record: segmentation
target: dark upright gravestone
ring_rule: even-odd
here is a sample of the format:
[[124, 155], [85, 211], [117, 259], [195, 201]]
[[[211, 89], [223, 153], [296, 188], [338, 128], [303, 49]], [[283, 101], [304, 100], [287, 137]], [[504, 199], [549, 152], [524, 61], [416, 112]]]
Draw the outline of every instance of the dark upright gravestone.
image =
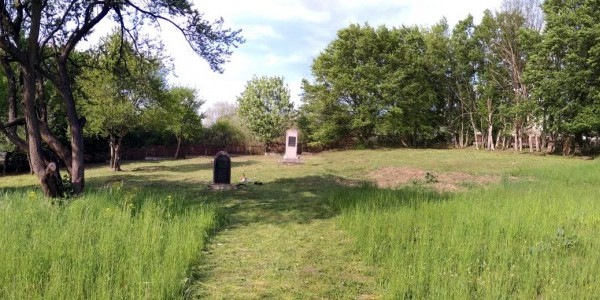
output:
[[222, 151], [217, 153], [214, 159], [213, 180], [213, 184], [217, 185], [219, 184], [226, 185], [230, 185], [231, 181], [231, 160], [229, 155], [226, 151]]
[[236, 188], [231, 184], [231, 160], [229, 155], [226, 151], [222, 151], [217, 153], [214, 159], [213, 174], [213, 183], [209, 186], [213, 190], [228, 190]]

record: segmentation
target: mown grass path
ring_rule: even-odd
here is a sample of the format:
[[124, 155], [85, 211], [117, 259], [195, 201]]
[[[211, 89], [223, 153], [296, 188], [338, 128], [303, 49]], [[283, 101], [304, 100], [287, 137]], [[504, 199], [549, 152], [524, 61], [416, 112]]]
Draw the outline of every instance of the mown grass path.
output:
[[374, 270], [361, 261], [349, 236], [337, 226], [336, 214], [324, 203], [322, 185], [329, 178], [310, 176], [298, 179], [286, 179], [268, 182], [263, 185], [250, 185], [234, 191], [224, 193], [222, 203], [229, 218], [226, 227], [216, 235], [206, 250], [205, 259], [195, 270], [194, 297], [216, 299], [294, 298], [301, 299], [372, 299], [378, 296]]

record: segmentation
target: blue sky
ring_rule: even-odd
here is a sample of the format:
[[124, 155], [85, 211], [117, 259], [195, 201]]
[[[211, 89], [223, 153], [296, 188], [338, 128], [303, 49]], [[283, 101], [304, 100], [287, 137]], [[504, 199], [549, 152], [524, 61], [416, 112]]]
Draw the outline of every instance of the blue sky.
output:
[[299, 105], [300, 82], [302, 78], [312, 79], [310, 69], [313, 59], [335, 39], [337, 31], [352, 24], [363, 24], [367, 22], [372, 26], [385, 25], [390, 28], [405, 25], [429, 26], [446, 17], [450, 26], [454, 26], [458, 20], [463, 19], [470, 13], [479, 21], [485, 8], [494, 10], [499, 8], [501, 0], [463, 0], [459, 1], [443, 0], [374, 0], [370, 1], [350, 0], [255, 0], [251, 1], [231, 0], [208, 1], [194, 0], [195, 5], [210, 20], [223, 17], [228, 28], [241, 29], [246, 42], [235, 50], [228, 63], [224, 65], [225, 70], [223, 74], [214, 73], [203, 60], [195, 55], [179, 35], [165, 28], [162, 34], [168, 53], [174, 58], [175, 75], [170, 78], [171, 84], [191, 87], [196, 89], [200, 97], [206, 101], [203, 111], [218, 101], [236, 102], [236, 97], [241, 94], [247, 81], [254, 75], [261, 76], [283, 76], [291, 91], [292, 100]]

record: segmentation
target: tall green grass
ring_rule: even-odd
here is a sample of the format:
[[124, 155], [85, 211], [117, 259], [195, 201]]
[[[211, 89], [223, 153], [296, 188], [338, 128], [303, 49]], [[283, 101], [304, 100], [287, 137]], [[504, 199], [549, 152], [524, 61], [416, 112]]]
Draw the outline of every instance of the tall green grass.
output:
[[[329, 197], [329, 203], [341, 210], [343, 226], [356, 238], [358, 249], [368, 261], [379, 266], [382, 272], [379, 277], [387, 298], [403, 299], [418, 298], [456, 299], [475, 298], [546, 298], [590, 299], [600, 295], [600, 216], [600, 168], [597, 162], [584, 165], [559, 168], [552, 166], [543, 168], [520, 170], [513, 174], [507, 174], [498, 186], [452, 195], [416, 189], [382, 190], [369, 186], [335, 191]], [[510, 177], [517, 175], [518, 181]]]
[[190, 265], [197, 263], [209, 233], [219, 224], [216, 208], [199, 200], [190, 204], [190, 200], [181, 195], [149, 190], [135, 190], [126, 191], [117, 187], [97, 192], [88, 192], [86, 196], [64, 205], [50, 205], [47, 199], [34, 192], [0, 194], [0, 299], [169, 299], [184, 296]]

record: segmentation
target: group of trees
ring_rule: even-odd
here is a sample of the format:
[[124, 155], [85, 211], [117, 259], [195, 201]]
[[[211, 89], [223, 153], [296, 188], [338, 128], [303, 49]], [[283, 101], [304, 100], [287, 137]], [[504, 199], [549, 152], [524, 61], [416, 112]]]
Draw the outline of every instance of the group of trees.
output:
[[[149, 79], [159, 79], [160, 68], [151, 56], [144, 57], [144, 53], [154, 53], [153, 47], [147, 47], [149, 40], [141, 35], [143, 28], [149, 26], [159, 27], [167, 24], [182, 34], [194, 51], [206, 60], [213, 70], [222, 72], [222, 65], [230, 55], [233, 48], [243, 41], [238, 31], [222, 28], [223, 20], [207, 21], [200, 12], [194, 9], [189, 1], [136, 1], [132, 0], [98, 1], [67, 0], [55, 1], [31, 0], [27, 1], [0, 1], [0, 60], [5, 79], [6, 91], [4, 107], [7, 113], [0, 123], [0, 131], [19, 149], [27, 153], [32, 171], [37, 175], [44, 193], [51, 197], [61, 196], [64, 191], [57, 167], [62, 164], [67, 170], [73, 190], [77, 195], [83, 191], [85, 182], [84, 167], [84, 127], [88, 120], [97, 130], [111, 136], [111, 150], [118, 151], [119, 137], [127, 132], [121, 125], [113, 124], [110, 115], [138, 118], [140, 114], [137, 109], [151, 106], [149, 101], [156, 87], [153, 82], [139, 86], [140, 82]], [[98, 65], [85, 65], [89, 54], [77, 52], [76, 48], [81, 41], [87, 38], [99, 23], [112, 21], [115, 25], [118, 38], [109, 39], [107, 44], [90, 58], [98, 60]], [[101, 105], [99, 109], [86, 106], [80, 96], [89, 94], [89, 100]], [[108, 118], [89, 119], [84, 113], [104, 114]], [[88, 87], [82, 82], [85, 78], [96, 82]], [[109, 99], [115, 100], [116, 105], [104, 106]], [[119, 80], [120, 76], [127, 76], [132, 74], [131, 80]], [[139, 71], [137, 67], [150, 71], [150, 75]], [[112, 166], [118, 166], [118, 159]]]
[[[311, 68], [315, 79], [302, 81], [302, 106], [296, 110], [290, 100], [290, 92], [282, 77], [253, 77], [234, 104], [220, 103], [202, 116], [198, 111], [203, 102], [192, 88], [168, 86], [166, 76], [170, 71], [160, 43], [142, 35], [144, 26], [169, 25], [182, 34], [195, 52], [206, 60], [214, 71], [220, 72], [232, 49], [243, 42], [240, 32], [222, 28], [223, 20], [208, 21], [186, 1], [132, 1], [33, 0], [0, 2], [0, 110], [0, 131], [13, 146], [27, 154], [32, 171], [36, 174], [46, 195], [56, 198], [64, 193], [57, 166], [64, 166], [75, 194], [84, 190], [84, 138], [96, 138], [109, 144], [111, 169], [120, 170], [119, 154], [126, 136], [143, 136], [146, 141], [157, 135], [167, 136], [179, 147], [187, 138], [224, 146], [256, 139], [268, 148], [292, 125], [300, 128], [303, 142], [317, 147], [395, 145], [419, 147], [439, 144], [492, 149], [512, 147], [521, 152], [523, 137], [530, 136], [529, 149], [553, 151], [557, 145], [566, 153], [580, 150], [600, 134], [600, 50], [600, 2], [591, 0], [546, 0], [542, 5], [536, 0], [505, 0], [500, 11], [486, 11], [478, 25], [470, 15], [451, 28], [444, 20], [429, 28], [406, 26], [389, 28], [385, 26], [352, 25], [339, 31], [336, 38], [315, 58]], [[100, 22], [114, 22], [115, 30], [86, 51], [76, 48]], [[198, 131], [205, 115], [210, 127]]]
[[334, 146], [349, 142], [360, 145], [387, 144], [426, 146], [436, 143], [453, 144], [458, 148], [472, 144], [489, 149], [512, 147], [521, 151], [523, 137], [530, 136], [530, 149], [539, 151], [542, 146], [551, 152], [558, 141], [566, 154], [581, 149], [589, 140], [597, 138], [600, 128], [599, 84], [600, 40], [598, 2], [589, 0], [560, 1], [548, 0], [541, 5], [535, 0], [505, 0], [499, 12], [485, 11], [479, 25], [469, 16], [450, 29], [444, 19], [430, 28], [410, 27], [389, 28], [385, 26], [353, 25], [339, 31], [337, 37], [314, 61], [312, 68], [314, 81], [304, 80], [299, 124], [310, 144], [324, 146]]

